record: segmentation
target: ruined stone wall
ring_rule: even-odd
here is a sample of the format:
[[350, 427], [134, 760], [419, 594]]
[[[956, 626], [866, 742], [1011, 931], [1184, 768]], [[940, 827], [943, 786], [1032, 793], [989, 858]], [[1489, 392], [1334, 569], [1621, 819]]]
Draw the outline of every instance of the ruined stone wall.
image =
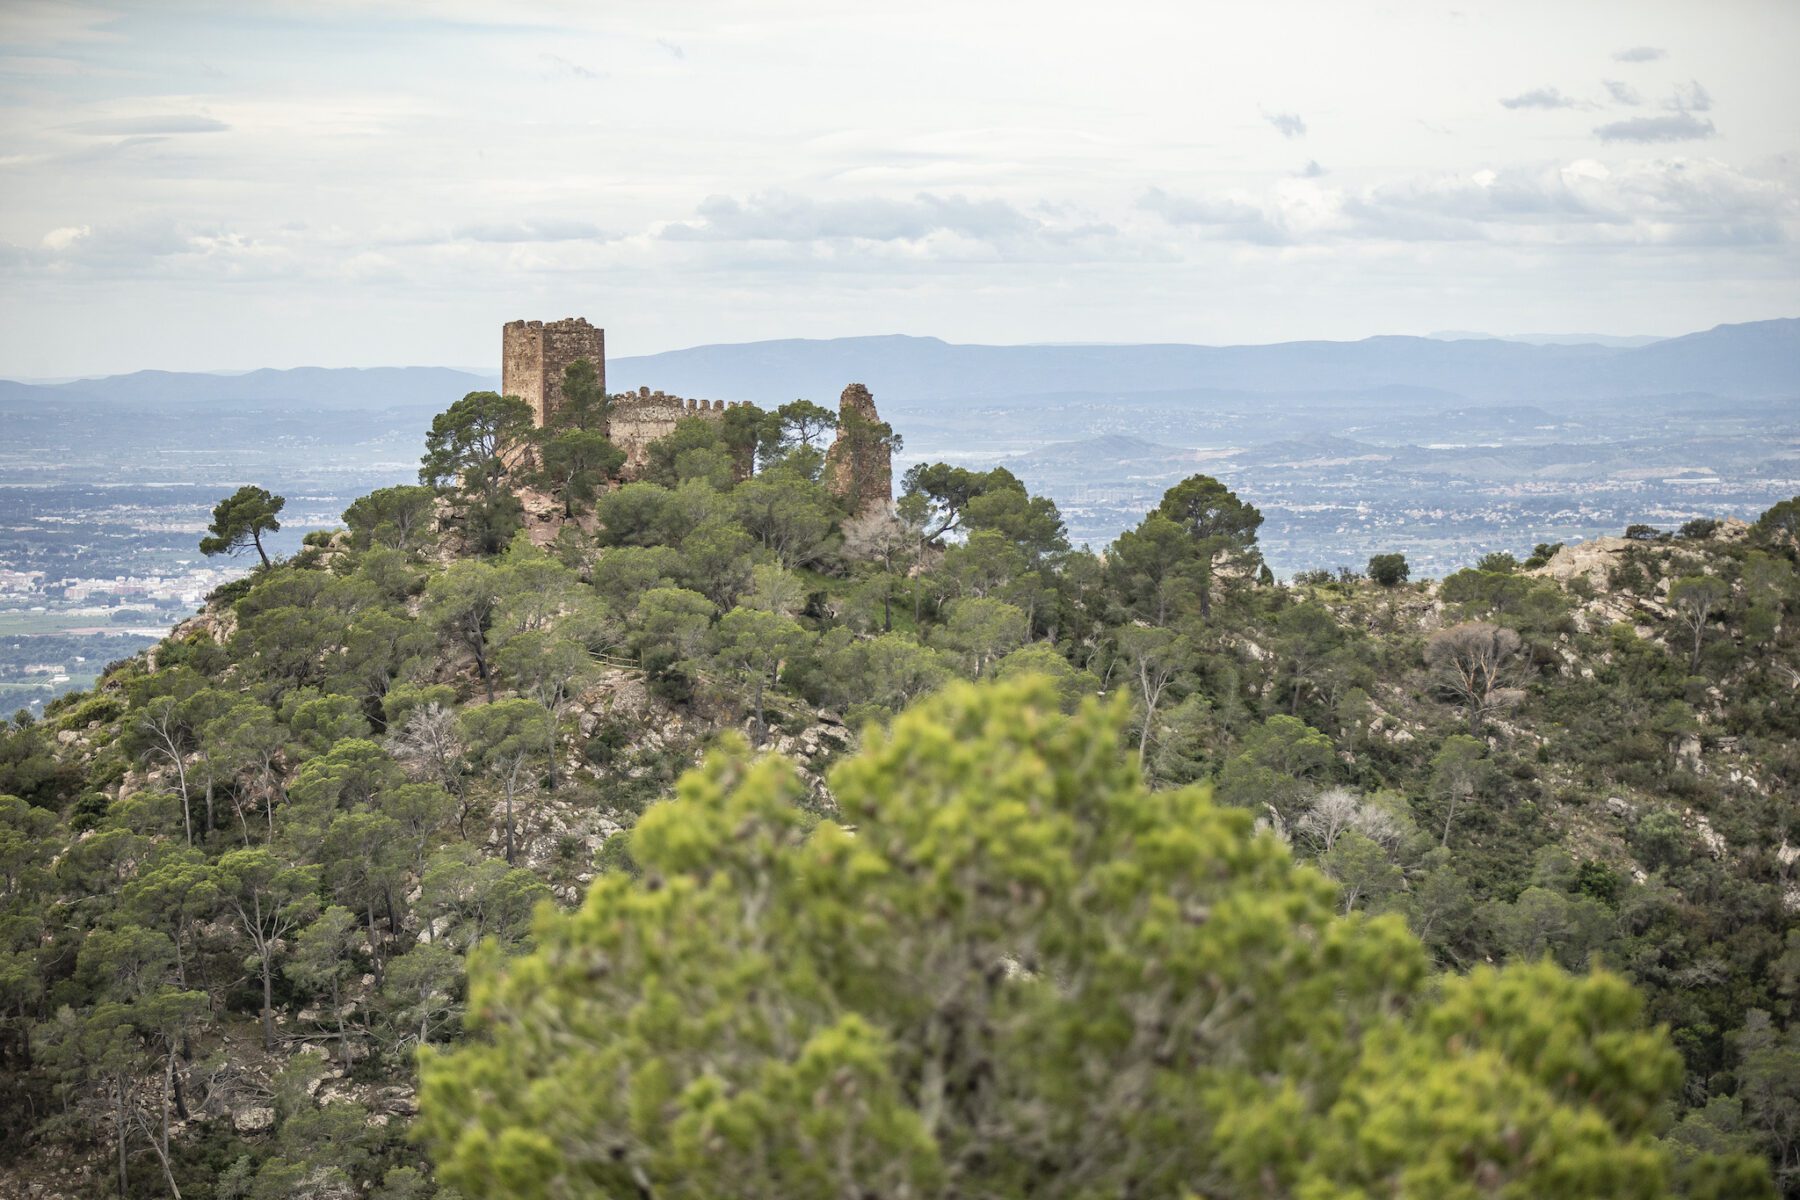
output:
[[892, 509], [892, 475], [891, 452], [871, 393], [862, 383], [851, 383], [840, 396], [840, 421], [838, 434], [827, 454], [823, 482], [832, 493], [847, 502], [855, 516]]
[[520, 397], [531, 407], [535, 424], [541, 426], [561, 402], [563, 376], [568, 366], [581, 357], [593, 363], [601, 390], [605, 384], [604, 330], [591, 325], [586, 319], [577, 317], [551, 322], [518, 320], [503, 326], [502, 369], [502, 394]]
[[682, 398], [644, 387], [635, 393], [625, 393], [613, 398], [608, 425], [608, 437], [627, 455], [626, 474], [636, 473], [647, 465], [649, 444], [673, 432], [678, 421], [691, 416], [720, 421], [727, 409], [743, 402]]

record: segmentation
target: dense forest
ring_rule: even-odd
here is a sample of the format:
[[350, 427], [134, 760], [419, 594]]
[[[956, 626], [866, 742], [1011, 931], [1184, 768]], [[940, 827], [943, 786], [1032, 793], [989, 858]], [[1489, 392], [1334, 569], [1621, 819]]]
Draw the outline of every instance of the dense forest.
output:
[[825, 469], [834, 433], [854, 464], [899, 448], [894, 431], [805, 402], [684, 421], [633, 470], [606, 436], [609, 399], [576, 367], [553, 426], [538, 431], [519, 400], [475, 392], [435, 419], [418, 485], [374, 491], [286, 562], [258, 556], [283, 502], [254, 487], [221, 501], [205, 551], [251, 553], [257, 567], [149, 652], [110, 666], [94, 688], [0, 726], [0, 1175], [10, 1196], [243, 1198], [529, 1196], [1800, 1196], [1800, 497], [1761, 516], [1489, 556], [1441, 581], [1413, 581], [1401, 555], [1277, 582], [1258, 557], [1259, 512], [1211, 477], [1190, 477], [1102, 554], [1069, 545], [1057, 508], [1002, 469], [914, 466], [890, 507]]

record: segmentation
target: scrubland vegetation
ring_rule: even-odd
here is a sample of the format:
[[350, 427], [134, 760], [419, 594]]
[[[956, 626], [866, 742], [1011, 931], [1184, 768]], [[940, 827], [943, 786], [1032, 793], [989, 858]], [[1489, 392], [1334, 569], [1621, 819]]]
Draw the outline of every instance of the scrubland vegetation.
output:
[[[917, 466], [892, 510], [852, 511], [820, 481], [834, 413], [807, 403], [683, 422], [630, 480], [605, 432], [606, 399], [574, 377], [559, 426], [534, 432], [520, 402], [477, 392], [437, 418], [419, 486], [382, 489], [349, 507], [344, 528], [228, 587], [162, 644], [0, 735], [0, 1163], [20, 1194], [224, 1197], [631, 1196], [1800, 1196], [1800, 627], [1800, 497], [1760, 519], [1486, 559], [1440, 582], [1413, 582], [1401, 556], [1278, 584], [1260, 561], [1257, 511], [1210, 477], [1190, 477], [1102, 554], [1069, 546], [1057, 509], [1005, 472]], [[207, 550], [257, 550], [281, 500], [251, 488], [221, 504]], [[844, 435], [896, 446], [885, 426]]]

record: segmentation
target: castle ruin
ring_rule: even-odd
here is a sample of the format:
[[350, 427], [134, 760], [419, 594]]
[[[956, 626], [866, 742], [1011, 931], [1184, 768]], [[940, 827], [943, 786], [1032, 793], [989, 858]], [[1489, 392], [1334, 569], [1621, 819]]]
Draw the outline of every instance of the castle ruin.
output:
[[862, 515], [874, 510], [886, 511], [892, 508], [891, 432], [881, 423], [871, 392], [862, 383], [852, 383], [841, 393], [838, 432], [827, 454], [822, 479], [828, 490], [847, 503], [852, 513]]
[[[542, 428], [562, 404], [564, 373], [573, 362], [586, 358], [593, 366], [602, 392], [605, 387], [604, 331], [579, 316], [551, 322], [518, 320], [503, 325], [502, 394], [522, 398], [532, 409], [534, 424]], [[887, 444], [873, 433], [881, 426], [870, 391], [858, 382], [847, 387], [840, 398], [840, 431], [827, 456], [823, 483], [857, 512], [892, 508], [891, 456]], [[728, 410], [748, 402], [681, 398], [645, 387], [612, 397], [605, 434], [626, 456], [624, 474], [631, 478], [647, 465], [650, 444], [673, 433], [679, 420], [692, 417], [720, 421]]]

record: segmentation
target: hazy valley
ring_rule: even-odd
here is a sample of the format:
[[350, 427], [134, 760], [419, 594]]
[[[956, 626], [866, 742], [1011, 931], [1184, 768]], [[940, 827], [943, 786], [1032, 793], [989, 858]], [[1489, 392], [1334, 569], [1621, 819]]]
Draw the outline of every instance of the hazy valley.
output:
[[[828, 401], [849, 378], [866, 382], [906, 445], [898, 461], [1006, 467], [1061, 507], [1074, 543], [1103, 548], [1181, 477], [1202, 471], [1224, 480], [1265, 512], [1264, 554], [1278, 576], [1314, 568], [1359, 567], [1372, 553], [1403, 551], [1419, 575], [1444, 575], [1495, 549], [1524, 555], [1537, 542], [1575, 541], [1642, 523], [1668, 528], [1710, 514], [1751, 517], [1800, 487], [1800, 320], [1784, 319], [1632, 347], [1394, 338], [1252, 347], [978, 347], [900, 336], [713, 346], [612, 362], [610, 385], [775, 405], [799, 397]], [[334, 525], [350, 500], [376, 487], [412, 481], [428, 415], [464, 392], [498, 386], [498, 377], [439, 368], [270, 370], [225, 376], [154, 372], [53, 385], [0, 383], [0, 418], [9, 434], [0, 450], [0, 707], [47, 700], [188, 612], [233, 564], [202, 561], [191, 546], [220, 490], [254, 480], [290, 497], [279, 547], [291, 551], [307, 531]], [[64, 634], [54, 645], [19, 635]]]

